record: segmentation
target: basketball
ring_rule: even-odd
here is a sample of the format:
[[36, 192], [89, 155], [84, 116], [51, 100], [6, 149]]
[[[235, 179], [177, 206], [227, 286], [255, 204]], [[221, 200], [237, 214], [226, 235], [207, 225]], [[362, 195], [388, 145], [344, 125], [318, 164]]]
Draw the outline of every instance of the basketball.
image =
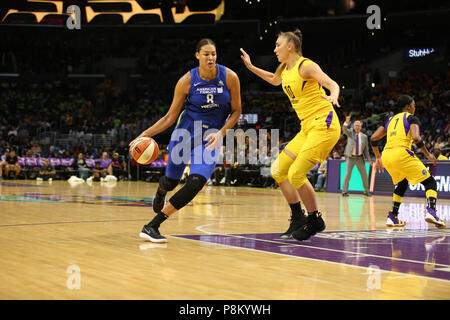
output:
[[140, 164], [147, 165], [153, 162], [157, 158], [159, 151], [158, 145], [154, 139], [146, 137], [142, 137], [137, 139], [131, 147], [130, 152], [134, 160]]

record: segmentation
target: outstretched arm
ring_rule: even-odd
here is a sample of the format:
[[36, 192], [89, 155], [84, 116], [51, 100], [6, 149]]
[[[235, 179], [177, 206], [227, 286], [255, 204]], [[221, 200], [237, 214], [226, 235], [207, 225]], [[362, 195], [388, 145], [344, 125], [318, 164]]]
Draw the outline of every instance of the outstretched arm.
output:
[[241, 47], [240, 51], [242, 52], [241, 58], [248, 69], [262, 79], [275, 86], [279, 86], [282, 82], [281, 75], [280, 77], [280, 72], [276, 72], [274, 73], [264, 70], [253, 65], [251, 61], [250, 57]]

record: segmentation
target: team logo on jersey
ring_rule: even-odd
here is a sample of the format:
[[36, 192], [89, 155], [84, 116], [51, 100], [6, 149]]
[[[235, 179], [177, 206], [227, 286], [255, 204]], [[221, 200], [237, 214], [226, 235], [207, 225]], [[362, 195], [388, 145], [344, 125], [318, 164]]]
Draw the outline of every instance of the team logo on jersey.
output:
[[221, 80], [219, 80], [218, 85], [219, 86], [223, 87], [224, 85], [223, 81]]
[[428, 171], [425, 169], [423, 169], [422, 172], [423, 175], [427, 175]]

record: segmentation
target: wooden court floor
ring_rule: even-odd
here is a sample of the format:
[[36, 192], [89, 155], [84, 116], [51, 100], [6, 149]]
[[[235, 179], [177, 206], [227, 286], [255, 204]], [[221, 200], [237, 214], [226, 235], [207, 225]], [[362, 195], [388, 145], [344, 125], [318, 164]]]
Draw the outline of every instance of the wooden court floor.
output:
[[[318, 201], [327, 225], [326, 230], [307, 241], [281, 240], [278, 236], [288, 227], [289, 209], [279, 190], [241, 187], [207, 187], [187, 206], [164, 223], [160, 230], [168, 239], [168, 244], [153, 244], [140, 239], [138, 235], [143, 225], [153, 217], [151, 203], [157, 184], [141, 182], [70, 184], [66, 181], [38, 182], [29, 180], [11, 181], [1, 180], [0, 188], [0, 299], [97, 299], [210, 300], [391, 299], [450, 299], [450, 230], [431, 227], [424, 221], [425, 199], [405, 197], [400, 216], [409, 223], [402, 229], [386, 229], [384, 223], [391, 204], [391, 197], [353, 195], [343, 199], [339, 194], [318, 193]], [[450, 225], [450, 200], [438, 200], [438, 212]]]

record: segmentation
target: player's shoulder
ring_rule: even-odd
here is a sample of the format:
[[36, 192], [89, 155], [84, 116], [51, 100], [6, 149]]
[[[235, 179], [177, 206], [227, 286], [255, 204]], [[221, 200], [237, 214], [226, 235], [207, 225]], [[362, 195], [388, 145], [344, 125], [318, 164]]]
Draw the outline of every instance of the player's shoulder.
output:
[[420, 121], [418, 117], [414, 115], [410, 114], [407, 116], [407, 120], [409, 124], [415, 124], [420, 125]]
[[187, 72], [179, 78], [178, 83], [182, 85], [190, 85], [191, 79], [191, 70]]
[[238, 77], [237, 73], [228, 67], [224, 66], [226, 73], [227, 78], [232, 77], [230, 78], [238, 79]]

